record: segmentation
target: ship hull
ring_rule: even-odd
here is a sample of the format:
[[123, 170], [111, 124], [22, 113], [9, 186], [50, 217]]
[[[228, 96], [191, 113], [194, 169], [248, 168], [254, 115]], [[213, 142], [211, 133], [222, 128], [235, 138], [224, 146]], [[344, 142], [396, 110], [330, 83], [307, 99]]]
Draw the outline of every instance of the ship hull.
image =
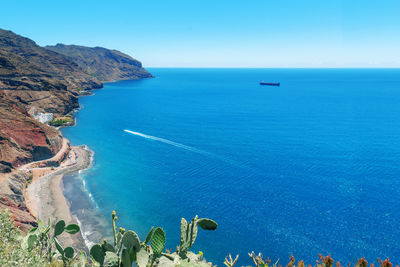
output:
[[275, 86], [280, 86], [280, 83], [274, 83], [260, 82], [260, 85]]

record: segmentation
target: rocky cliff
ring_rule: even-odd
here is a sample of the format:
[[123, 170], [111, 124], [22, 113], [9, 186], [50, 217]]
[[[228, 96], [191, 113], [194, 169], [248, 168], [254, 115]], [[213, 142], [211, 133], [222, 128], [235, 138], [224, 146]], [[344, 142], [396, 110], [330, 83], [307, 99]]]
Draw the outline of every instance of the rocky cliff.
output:
[[20, 228], [25, 231], [36, 224], [36, 219], [32, 216], [27, 208], [23, 195], [23, 188], [29, 177], [28, 173], [18, 172], [11, 172], [17, 167], [29, 162], [48, 158], [57, 153], [62, 146], [63, 139], [59, 131], [56, 129], [38, 122], [31, 117], [25, 109], [25, 105], [6, 96], [4, 92], [0, 90], [0, 209], [7, 208], [13, 215], [16, 222], [20, 223]]
[[13, 32], [0, 29], [0, 88], [10, 99], [14, 99], [26, 105], [29, 112], [33, 107], [39, 111], [49, 112], [59, 114], [64, 114], [69, 112], [78, 106], [77, 96], [79, 90], [86, 89], [101, 88], [102, 84], [97, 79], [86, 73], [72, 60], [66, 56], [41, 47], [31, 40], [13, 33]]
[[64, 55], [42, 48], [31, 40], [18, 35], [10, 31], [0, 30], [0, 172], [8, 172], [12, 169], [25, 163], [54, 156], [60, 148], [62, 137], [58, 130], [35, 121], [30, 115], [34, 112], [48, 112], [56, 114], [65, 114], [78, 107], [78, 90], [98, 88], [102, 87], [101, 82], [86, 73], [74, 62]]
[[25, 230], [36, 224], [35, 219], [28, 210], [23, 195], [23, 189], [25, 185], [31, 178], [28, 172], [15, 170], [20, 166], [30, 162], [39, 161], [34, 164], [41, 164], [41, 160], [52, 158], [54, 162], [48, 160], [47, 165], [56, 165], [67, 155], [63, 153], [66, 142], [59, 131], [34, 119], [32, 115], [39, 112], [51, 113], [55, 116], [64, 115], [79, 107], [78, 96], [82, 95], [85, 91], [102, 87], [101, 80], [135, 79], [153, 77], [142, 66], [140, 62], [118, 51], [101, 48], [88, 48], [76, 46], [66, 46], [58, 45], [47, 49], [39, 46], [33, 41], [9, 31], [0, 29], [0, 208], [8, 208], [12, 213], [15, 219]]
[[58, 130], [35, 121], [31, 115], [38, 112], [52, 113], [56, 116], [64, 115], [79, 107], [78, 96], [84, 91], [103, 87], [100, 80], [135, 79], [153, 77], [142, 66], [140, 62], [118, 51], [98, 47], [92, 48], [60, 45], [44, 48], [39, 46], [33, 41], [9, 31], [0, 29], [0, 173], [10, 172], [14, 168], [22, 164], [54, 156], [60, 148], [62, 137]]
[[58, 44], [55, 46], [46, 46], [47, 49], [63, 54], [71, 58], [76, 63], [86, 72], [103, 82], [110, 81], [132, 79], [152, 78], [151, 74], [143, 68], [141, 62], [117, 50], [111, 50], [100, 47], [93, 47], [95, 48], [73, 45]]
[[20, 173], [11, 173], [5, 178], [0, 173], [0, 209], [8, 209], [12, 215], [14, 221], [18, 224], [20, 229], [26, 232], [28, 230], [33, 226], [37, 226], [36, 219], [29, 211], [25, 202], [24, 195], [23, 196], [24, 185], [28, 179], [28, 174]]
[[0, 173], [4, 173], [11, 172], [13, 168], [20, 166], [29, 162], [49, 158], [56, 154], [62, 146], [62, 137], [59, 131], [54, 128], [41, 123], [33, 119], [27, 112], [25, 105], [8, 97], [4, 92], [0, 90]]

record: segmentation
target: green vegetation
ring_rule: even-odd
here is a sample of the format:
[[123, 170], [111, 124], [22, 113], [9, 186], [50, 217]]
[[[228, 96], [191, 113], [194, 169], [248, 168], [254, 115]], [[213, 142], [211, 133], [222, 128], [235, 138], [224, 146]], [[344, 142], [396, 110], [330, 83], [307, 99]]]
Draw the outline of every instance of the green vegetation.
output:
[[74, 121], [73, 117], [71, 116], [65, 116], [63, 117], [59, 117], [55, 118], [49, 122], [49, 125], [57, 127], [62, 126], [72, 125]]
[[25, 183], [25, 188], [26, 188], [32, 183], [33, 179], [33, 174], [30, 174]]
[[129, 267], [134, 263], [139, 267], [173, 266], [190, 267], [210, 267], [210, 264], [203, 260], [202, 253], [197, 254], [188, 251], [193, 244], [197, 236], [197, 226], [205, 230], [213, 230], [217, 229], [217, 223], [209, 219], [198, 219], [196, 215], [189, 225], [184, 218], [181, 222], [181, 243], [176, 252], [168, 253], [164, 251], [166, 239], [164, 230], [159, 227], [151, 228], [144, 241], [140, 240], [137, 234], [133, 231], [122, 228], [117, 229], [116, 223], [117, 219], [116, 212], [112, 212], [113, 244], [104, 239], [102, 244], [95, 244], [90, 250], [90, 259], [83, 251], [77, 252], [71, 247], [63, 247], [58, 238], [62, 233], [75, 234], [79, 232], [79, 226], [75, 224], [66, 225], [63, 220], [58, 221], [52, 229], [50, 220], [46, 226], [40, 219], [37, 227], [33, 228], [23, 237], [12, 221], [9, 212], [5, 210], [0, 214], [0, 233], [3, 237], [0, 241], [0, 266], [59, 266], [82, 267], [90, 266]]
[[107, 266], [120, 267], [131, 266], [134, 261], [137, 267], [169, 266], [180, 266], [207, 267], [211, 266], [202, 260], [202, 255], [197, 255], [188, 251], [195, 241], [197, 234], [197, 226], [205, 230], [215, 230], [217, 227], [217, 223], [209, 219], [200, 219], [196, 216], [189, 225], [186, 220], [182, 218], [181, 223], [181, 232], [180, 245], [177, 250], [173, 254], [164, 252], [164, 248], [166, 240], [165, 233], [162, 228], [158, 227], [155, 230], [152, 226], [144, 241], [141, 241], [136, 233], [130, 230], [126, 231], [123, 227], [118, 230], [116, 224], [117, 218], [116, 213], [112, 212], [113, 241], [113, 245], [104, 240], [102, 244], [96, 244], [90, 250], [90, 256], [95, 262], [101, 266]]
[[23, 237], [18, 229], [10, 219], [10, 214], [5, 210], [0, 213], [0, 266], [47, 266], [47, 260], [41, 255], [39, 247], [31, 247], [31, 249], [23, 248], [22, 244], [23, 242]]
[[[111, 245], [105, 238], [102, 244], [95, 244], [90, 250], [89, 259], [84, 251], [77, 252], [71, 247], [63, 247], [58, 238], [61, 234], [75, 234], [79, 232], [79, 226], [75, 224], [66, 225], [63, 220], [57, 222], [52, 229], [50, 220], [45, 227], [42, 221], [38, 220], [38, 227], [33, 228], [23, 237], [7, 210], [2, 210], [0, 214], [0, 266], [25, 266], [34, 267], [38, 266], [57, 267], [91, 267], [99, 266], [116, 267], [131, 267], [134, 262], [136, 267], [213, 267], [211, 263], [204, 261], [202, 251], [197, 254], [189, 251], [195, 241], [199, 227], [204, 230], [213, 230], [217, 229], [217, 223], [210, 219], [200, 219], [196, 216], [189, 223], [182, 217], [180, 244], [175, 252], [164, 251], [166, 239], [164, 229], [151, 227], [144, 241], [140, 240], [137, 234], [133, 231], [122, 228], [117, 229], [116, 223], [117, 219], [115, 212], [112, 213], [113, 241]], [[248, 254], [255, 267], [283, 267], [277, 261], [272, 264], [269, 258], [264, 259], [261, 253], [257, 254], [253, 252]], [[320, 259], [316, 261], [315, 267], [332, 267], [335, 261], [329, 256], [318, 255]], [[349, 262], [347, 266], [360, 267], [374, 267], [374, 264], [368, 264], [365, 258], [361, 258], [352, 266]], [[227, 267], [234, 267], [237, 263], [239, 256], [233, 258], [230, 254], [223, 263]], [[305, 263], [301, 260], [296, 263], [295, 257], [291, 256], [287, 267], [306, 267]], [[378, 267], [393, 267], [389, 259], [383, 260], [378, 259]], [[343, 267], [340, 262], [336, 262], [336, 267]]]
[[51, 231], [51, 221], [46, 225], [39, 219], [38, 226], [33, 228], [23, 237], [18, 229], [11, 219], [10, 215], [7, 210], [3, 210], [0, 214], [0, 234], [2, 238], [0, 240], [0, 266], [60, 266], [85, 267], [87, 262], [87, 258], [85, 253], [81, 251], [78, 255], [74, 255], [74, 250], [72, 247], [62, 248], [57, 237], [64, 232], [71, 234], [76, 234], [80, 230], [78, 225], [74, 224], [66, 225], [64, 221], [57, 222], [53, 231]]

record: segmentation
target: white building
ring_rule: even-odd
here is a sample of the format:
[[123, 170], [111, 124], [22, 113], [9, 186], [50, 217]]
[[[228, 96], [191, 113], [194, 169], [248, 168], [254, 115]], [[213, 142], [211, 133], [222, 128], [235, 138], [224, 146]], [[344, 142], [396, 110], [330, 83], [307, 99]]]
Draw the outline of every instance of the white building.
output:
[[53, 114], [51, 113], [39, 113], [33, 116], [33, 117], [37, 120], [42, 123], [46, 123], [52, 120], [53, 118]]

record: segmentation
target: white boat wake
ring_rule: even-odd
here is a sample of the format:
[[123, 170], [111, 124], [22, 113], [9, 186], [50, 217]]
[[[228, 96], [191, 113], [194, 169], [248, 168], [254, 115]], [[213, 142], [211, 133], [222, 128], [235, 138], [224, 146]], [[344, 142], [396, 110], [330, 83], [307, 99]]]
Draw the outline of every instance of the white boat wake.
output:
[[138, 136], [148, 139], [157, 141], [177, 147], [190, 151], [201, 154], [211, 156], [215, 156], [215, 155], [209, 152], [194, 148], [194, 147], [189, 146], [185, 145], [175, 142], [162, 138], [157, 137], [141, 133], [133, 131], [128, 130], [124, 130], [125, 132]]
[[160, 142], [174, 146], [180, 148], [193, 152], [197, 153], [213, 158], [220, 160], [231, 165], [233, 165], [242, 168], [248, 168], [242, 164], [240, 164], [234, 160], [228, 159], [219, 155], [189, 146], [172, 141], [162, 138], [149, 135], [125, 129], [124, 131], [131, 134], [148, 139]]

